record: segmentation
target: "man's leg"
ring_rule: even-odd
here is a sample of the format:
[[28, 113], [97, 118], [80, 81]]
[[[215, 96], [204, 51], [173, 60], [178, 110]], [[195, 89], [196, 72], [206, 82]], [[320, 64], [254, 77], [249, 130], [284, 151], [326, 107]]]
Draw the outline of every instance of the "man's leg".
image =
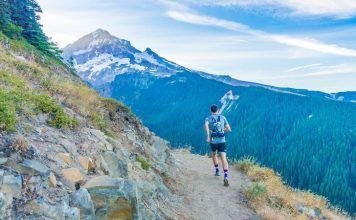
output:
[[224, 186], [227, 186], [225, 187], [229, 186], [228, 175], [228, 164], [226, 156], [226, 152], [221, 152], [220, 155], [222, 161], [224, 173]]
[[212, 151], [212, 156], [213, 162], [215, 169], [215, 175], [218, 176], [220, 175], [219, 172], [218, 158], [217, 153], [216, 151]]
[[229, 168], [227, 159], [226, 154], [226, 148], [225, 143], [222, 143], [219, 147], [220, 157], [221, 157], [224, 173], [224, 186], [229, 186], [228, 179], [228, 170]]
[[217, 150], [217, 146], [215, 144], [211, 144], [212, 156], [213, 163], [215, 168], [215, 176], [219, 176], [219, 167], [218, 163]]
[[229, 168], [227, 159], [226, 154], [226, 152], [222, 152], [220, 153], [223, 166], [224, 172], [225, 174], [225, 170], [227, 174]]

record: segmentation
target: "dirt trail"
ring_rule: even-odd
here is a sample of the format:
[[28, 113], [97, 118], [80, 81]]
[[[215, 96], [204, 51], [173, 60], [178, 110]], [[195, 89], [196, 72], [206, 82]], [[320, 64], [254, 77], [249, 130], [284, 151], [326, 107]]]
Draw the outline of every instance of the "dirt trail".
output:
[[[246, 178], [234, 168], [229, 171], [229, 177], [230, 187], [223, 187], [223, 174], [219, 177], [214, 177], [214, 168], [211, 159], [206, 156], [194, 155], [185, 151], [177, 150], [173, 154], [177, 160], [181, 169], [182, 175], [178, 181], [178, 194], [184, 198], [180, 213], [184, 213], [185, 217], [184, 218], [192, 219], [217, 220], [226, 220], [231, 219], [236, 220], [259, 219], [253, 211], [247, 207], [246, 201], [244, 200], [241, 188], [247, 184]], [[222, 170], [221, 165], [220, 166], [220, 170]]]

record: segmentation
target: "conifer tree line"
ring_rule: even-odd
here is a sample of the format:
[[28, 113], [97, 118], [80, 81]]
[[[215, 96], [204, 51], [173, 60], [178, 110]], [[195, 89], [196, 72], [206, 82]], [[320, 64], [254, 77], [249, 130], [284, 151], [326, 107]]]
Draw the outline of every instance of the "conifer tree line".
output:
[[35, 0], [0, 0], [0, 31], [10, 38], [13, 39], [19, 39], [23, 38], [27, 40], [27, 42], [34, 46], [41, 51], [48, 55], [54, 55], [58, 57], [60, 52], [55, 43], [51, 42], [47, 36], [43, 33], [42, 27], [40, 23], [40, 15], [42, 12], [41, 8]]

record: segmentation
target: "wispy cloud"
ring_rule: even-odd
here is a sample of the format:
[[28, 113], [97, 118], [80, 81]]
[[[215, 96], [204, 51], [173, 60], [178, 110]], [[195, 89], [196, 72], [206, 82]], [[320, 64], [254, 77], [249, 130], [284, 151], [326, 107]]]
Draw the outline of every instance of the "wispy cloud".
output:
[[356, 69], [356, 65], [352, 64], [341, 64], [333, 65], [321, 66], [317, 66], [314, 64], [311, 65], [305, 66], [297, 68], [296, 67], [294, 71], [285, 71], [286, 73], [288, 72], [292, 72], [295, 74], [284, 74], [278, 75], [259, 78], [260, 80], [263, 79], [270, 79], [268, 80], [275, 79], [282, 79], [301, 78], [305, 78], [319, 76], [337, 75], [340, 74], [356, 74], [355, 69]]
[[313, 16], [328, 16], [340, 19], [349, 18], [356, 16], [356, 1], [350, 0], [329, 0], [325, 1], [321, 0], [309, 0], [305, 1], [295, 0], [197, 0], [188, 2], [191, 4], [214, 5], [226, 7], [257, 7], [266, 8], [270, 7], [274, 8], [283, 8], [288, 9], [289, 13], [287, 14], [294, 16], [308, 15]]
[[318, 41], [314, 39], [302, 39], [279, 35], [273, 35], [269, 36], [275, 41], [286, 45], [299, 47], [302, 48], [316, 51], [324, 53], [337, 55], [344, 56], [356, 57], [356, 50], [352, 49], [350, 49], [338, 46], [339, 45], [328, 44]]
[[236, 22], [230, 21], [225, 20], [213, 17], [196, 14], [197, 13], [179, 11], [173, 10], [169, 10], [167, 13], [168, 16], [176, 20], [183, 22], [200, 25], [210, 26], [221, 27], [229, 30], [242, 32], [247, 33], [252, 33], [252, 30], [247, 26]]
[[298, 71], [299, 70], [306, 69], [322, 65], [318, 63], [314, 63], [316, 64], [312, 64], [300, 66], [289, 69], [285, 71], [285, 73]]
[[177, 10], [173, 8], [169, 8], [167, 12], [167, 16], [178, 21], [199, 25], [219, 27], [225, 29], [242, 33], [252, 35], [263, 38], [282, 44], [319, 52], [321, 53], [337, 55], [341, 56], [356, 57], [356, 50], [342, 47], [337, 45], [331, 44], [327, 44], [319, 41], [315, 39], [307, 38], [297, 38], [288, 36], [271, 34], [263, 31], [253, 29], [246, 25], [237, 22], [199, 14], [190, 10]]

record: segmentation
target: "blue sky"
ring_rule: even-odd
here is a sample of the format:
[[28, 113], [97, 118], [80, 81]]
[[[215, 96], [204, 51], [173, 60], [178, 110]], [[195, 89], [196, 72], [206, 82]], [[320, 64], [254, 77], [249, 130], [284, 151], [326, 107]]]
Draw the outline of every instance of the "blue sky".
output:
[[182, 0], [178, 1], [166, 0], [133, 0], [129, 1], [117, 0], [60, 0], [37, 0], [43, 9], [42, 22], [45, 32], [49, 36], [62, 47], [74, 41], [80, 37], [98, 28], [102, 28], [107, 30], [117, 37], [129, 40], [137, 48], [143, 50], [148, 46], [162, 56], [181, 65], [215, 74], [227, 74], [238, 79], [278, 86], [300, 88], [330, 92], [351, 90], [356, 92], [356, 0], [311, 0], [307, 1], [289, 0]]

